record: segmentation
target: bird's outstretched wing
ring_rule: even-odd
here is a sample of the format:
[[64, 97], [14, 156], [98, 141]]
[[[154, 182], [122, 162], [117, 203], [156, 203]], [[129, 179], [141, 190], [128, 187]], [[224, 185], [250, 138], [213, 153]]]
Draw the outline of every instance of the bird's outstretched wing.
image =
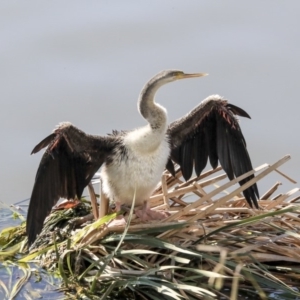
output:
[[88, 135], [69, 123], [61, 123], [54, 132], [43, 140], [33, 149], [32, 154], [36, 153], [46, 146], [47, 148], [42, 158], [37, 172], [29, 206], [26, 226], [29, 245], [33, 243], [37, 235], [41, 230], [46, 216], [50, 213], [51, 209], [60, 198], [74, 199], [75, 197], [80, 198], [84, 189], [88, 184], [95, 173], [100, 167], [112, 151], [116, 144], [117, 138], [112, 136], [102, 137]]
[[[218, 95], [214, 95], [207, 98], [188, 114], [182, 118], [170, 124], [168, 130], [171, 146], [171, 152], [170, 159], [166, 167], [170, 172], [174, 174], [174, 168], [173, 161], [180, 165], [183, 177], [187, 180], [190, 178], [194, 168], [198, 177], [207, 164], [208, 157], [212, 167], [216, 168], [219, 161], [230, 180], [243, 174], [253, 169], [249, 155], [246, 147], [246, 143], [237, 119], [235, 115], [251, 118], [245, 111], [238, 107], [229, 103]], [[258, 208], [258, 204], [257, 200], [259, 196], [257, 185], [255, 184], [248, 188], [243, 192], [246, 199], [250, 206]], [[241, 185], [250, 180], [254, 175], [240, 181]]]

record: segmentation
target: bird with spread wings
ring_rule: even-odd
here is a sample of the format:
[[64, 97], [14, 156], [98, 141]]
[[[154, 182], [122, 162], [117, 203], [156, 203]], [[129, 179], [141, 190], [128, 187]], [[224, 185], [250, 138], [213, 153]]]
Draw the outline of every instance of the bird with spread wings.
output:
[[[168, 169], [171, 174], [175, 175], [174, 163], [179, 164], [185, 181], [191, 178], [193, 171], [199, 176], [206, 166], [208, 160], [213, 168], [216, 168], [219, 162], [230, 179], [237, 177], [253, 169], [249, 155], [246, 147], [246, 143], [236, 116], [251, 118], [244, 110], [230, 103], [218, 95], [211, 96], [203, 101], [189, 113], [168, 125], [167, 120], [167, 113], [164, 107], [155, 102], [155, 94], [162, 85], [180, 79], [205, 76], [205, 73], [188, 74], [177, 70], [167, 70], [159, 73], [148, 82], [141, 91], [138, 101], [138, 107], [140, 114], [147, 120], [147, 125], [130, 131], [114, 131], [111, 135], [103, 136], [88, 135], [68, 122], [62, 123], [33, 149], [32, 153], [36, 153], [47, 146], [38, 168], [28, 210], [27, 223], [27, 230], [29, 246], [35, 241], [37, 235], [41, 232], [45, 218], [60, 198], [72, 199], [81, 198], [83, 191], [99, 168], [103, 192], [108, 198], [119, 206], [125, 204], [130, 205], [135, 194], [136, 206], [142, 206], [136, 213], [144, 221], [161, 217], [149, 207], [147, 200], [151, 195], [160, 180], [164, 170]], [[250, 206], [258, 208], [259, 195], [257, 185], [254, 184], [243, 191], [246, 200]], [[252, 179], [254, 174], [240, 181], [241, 185]]]

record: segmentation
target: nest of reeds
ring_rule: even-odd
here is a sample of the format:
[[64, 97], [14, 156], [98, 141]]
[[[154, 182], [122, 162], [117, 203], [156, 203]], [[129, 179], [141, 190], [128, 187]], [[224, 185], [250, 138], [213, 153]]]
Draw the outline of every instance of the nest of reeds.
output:
[[[219, 182], [227, 177], [220, 167], [206, 172], [184, 183], [178, 170], [174, 179], [169, 173], [164, 174], [160, 185], [150, 199], [152, 209], [169, 211], [170, 215], [167, 219], [153, 223], [139, 223], [139, 219], [134, 217], [133, 208], [128, 215], [127, 224], [118, 226], [110, 225], [116, 214], [111, 214], [95, 221], [91, 220], [91, 207], [89, 202], [84, 201], [74, 208], [53, 211], [50, 216], [46, 219], [44, 229], [31, 249], [30, 253], [18, 260], [22, 262], [34, 261], [48, 270], [58, 271], [63, 280], [64, 289], [68, 297], [92, 299], [247, 299], [299, 299], [300, 265], [300, 222], [299, 189], [296, 188], [286, 193], [273, 196], [280, 183], [276, 183], [261, 198], [259, 210], [249, 208], [241, 192], [249, 186], [271, 173], [276, 172], [293, 182], [288, 176], [276, 169], [291, 157], [286, 156], [272, 165], [265, 164], [233, 180], [219, 186]], [[255, 177], [241, 187], [237, 185], [239, 181], [255, 172]]]

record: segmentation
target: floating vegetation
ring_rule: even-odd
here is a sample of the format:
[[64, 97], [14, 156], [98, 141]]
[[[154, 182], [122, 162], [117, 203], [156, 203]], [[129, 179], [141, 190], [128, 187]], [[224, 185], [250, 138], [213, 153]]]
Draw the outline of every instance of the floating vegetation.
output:
[[[150, 199], [152, 209], [169, 211], [170, 216], [162, 221], [153, 223], [142, 223], [135, 217], [133, 209], [126, 214], [127, 221], [125, 225], [113, 225], [117, 215], [113, 213], [94, 221], [90, 202], [84, 199], [73, 208], [55, 210], [47, 217], [43, 230], [28, 252], [24, 223], [19, 226], [3, 229], [0, 235], [1, 249], [1, 260], [18, 268], [24, 273], [10, 291], [1, 277], [0, 288], [5, 295], [16, 295], [24, 285], [28, 284], [28, 277], [44, 272], [33, 271], [32, 267], [34, 263], [61, 278], [61, 288], [66, 295], [66, 299], [230, 299], [300, 299], [299, 285], [300, 279], [300, 220], [299, 189], [296, 188], [286, 193], [273, 196], [281, 183], [276, 183], [261, 198], [259, 210], [250, 209], [241, 193], [247, 187], [267, 176], [272, 172], [293, 182], [288, 176], [280, 172], [277, 168], [291, 158], [287, 156], [272, 165], [265, 164], [231, 181], [218, 186], [226, 176], [220, 167], [206, 172], [186, 182], [182, 181], [179, 169], [175, 179], [166, 172], [163, 176], [161, 184]], [[241, 187], [236, 185], [238, 181], [255, 172], [257, 176]], [[37, 299], [32, 294], [23, 299]]]

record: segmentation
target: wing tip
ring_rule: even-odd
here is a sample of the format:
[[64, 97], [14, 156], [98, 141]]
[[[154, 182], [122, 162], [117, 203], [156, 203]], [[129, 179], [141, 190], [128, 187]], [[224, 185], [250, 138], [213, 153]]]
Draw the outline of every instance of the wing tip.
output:
[[226, 105], [234, 114], [244, 117], [251, 119], [250, 115], [244, 110], [241, 108], [237, 106], [230, 103], [226, 103], [228, 104]]
[[37, 233], [34, 227], [32, 226], [31, 221], [30, 219], [27, 219], [26, 226], [26, 233], [28, 240], [28, 247], [29, 247], [34, 243], [36, 239]]
[[36, 153], [40, 151], [42, 149], [49, 145], [55, 137], [56, 135], [56, 133], [53, 133], [51, 134], [45, 138], [39, 143], [34, 147], [31, 153], [31, 155]]
[[259, 209], [259, 207], [258, 200], [260, 199], [258, 189], [256, 183], [254, 184], [245, 190], [244, 191], [243, 193], [247, 202], [251, 208], [254, 208]]

